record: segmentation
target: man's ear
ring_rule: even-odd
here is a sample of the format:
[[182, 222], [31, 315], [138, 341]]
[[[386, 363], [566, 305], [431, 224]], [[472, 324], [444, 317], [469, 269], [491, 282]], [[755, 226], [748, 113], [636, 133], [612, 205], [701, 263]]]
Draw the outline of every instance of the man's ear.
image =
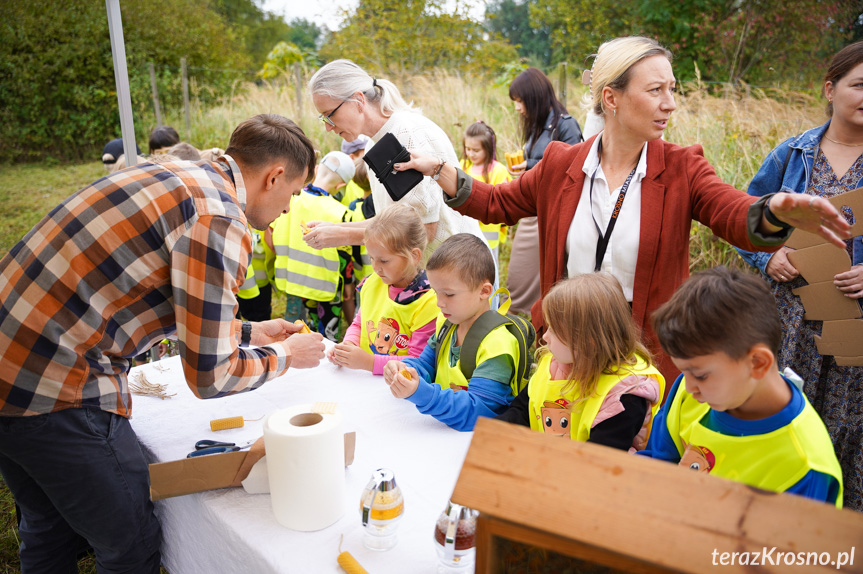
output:
[[764, 343], [758, 343], [751, 349], [747, 355], [752, 371], [753, 378], [757, 379], [761, 379], [768, 375], [773, 370], [777, 369], [776, 359], [772, 351]]
[[266, 170], [265, 189], [268, 191], [273, 188], [277, 182], [278, 178], [282, 176], [285, 172], [284, 166], [280, 164], [275, 164]]

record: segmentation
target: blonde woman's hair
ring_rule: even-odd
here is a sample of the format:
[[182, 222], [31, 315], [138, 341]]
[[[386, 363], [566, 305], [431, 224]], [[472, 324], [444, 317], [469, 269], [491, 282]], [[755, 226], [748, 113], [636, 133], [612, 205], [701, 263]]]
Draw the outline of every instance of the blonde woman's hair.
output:
[[[545, 323], [570, 350], [574, 359], [571, 372], [563, 389], [564, 394], [577, 387], [579, 398], [576, 403], [587, 399], [595, 393], [600, 375], [627, 369], [635, 365], [637, 354], [650, 363], [651, 357], [649, 352], [639, 339], [637, 328], [633, 322], [630, 309], [619, 283], [611, 274], [603, 272], [578, 275], [555, 284], [542, 301], [542, 312]], [[539, 351], [540, 355], [549, 351], [543, 346]]]
[[604, 116], [605, 112], [602, 101], [602, 93], [605, 86], [618, 90], [624, 90], [627, 86], [631, 76], [630, 71], [633, 66], [646, 58], [659, 55], [666, 57], [670, 62], [672, 58], [672, 53], [653, 39], [639, 36], [630, 36], [617, 38], [604, 43], [598, 49], [591, 72], [590, 89], [582, 103], [583, 107], [598, 116]]
[[402, 203], [395, 203], [374, 216], [370, 221], [364, 232], [364, 243], [372, 239], [378, 242], [393, 253], [410, 258], [412, 250], [417, 249], [422, 253], [424, 253], [428, 240], [425, 227], [418, 213], [412, 206]]
[[362, 93], [368, 101], [378, 105], [382, 114], [387, 118], [395, 112], [408, 110], [419, 111], [412, 103], [407, 103], [402, 97], [397, 87], [389, 80], [374, 78], [358, 65], [348, 59], [339, 59], [328, 63], [316, 72], [309, 81], [308, 85], [311, 93], [325, 96], [340, 101], [358, 101], [353, 96], [358, 92]]

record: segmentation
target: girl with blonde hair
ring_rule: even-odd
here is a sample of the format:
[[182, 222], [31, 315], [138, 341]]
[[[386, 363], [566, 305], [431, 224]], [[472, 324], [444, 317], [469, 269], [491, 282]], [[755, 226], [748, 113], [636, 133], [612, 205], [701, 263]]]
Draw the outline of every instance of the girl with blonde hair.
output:
[[545, 345], [538, 352], [538, 366], [528, 385], [498, 419], [528, 426], [540, 432], [632, 451], [644, 449], [653, 419], [661, 404], [665, 379], [651, 363], [650, 353], [641, 343], [620, 285], [611, 274], [601, 272], [581, 275], [561, 282], [554, 286], [543, 300], [542, 307], [546, 328], [543, 338]]
[[396, 203], [373, 217], [364, 231], [364, 241], [374, 272], [358, 285], [360, 306], [343, 340], [327, 353], [329, 360], [339, 366], [369, 371], [382, 376], [384, 367], [389, 361], [419, 356], [435, 331], [435, 322], [438, 312], [436, 294], [431, 288], [422, 265], [427, 239], [421, 219], [411, 206]]

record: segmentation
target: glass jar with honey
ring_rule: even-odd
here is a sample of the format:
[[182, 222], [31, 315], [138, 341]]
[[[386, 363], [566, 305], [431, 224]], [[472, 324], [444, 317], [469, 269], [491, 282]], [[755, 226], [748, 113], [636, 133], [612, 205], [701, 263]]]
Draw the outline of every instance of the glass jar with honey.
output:
[[396, 483], [393, 471], [382, 467], [374, 472], [362, 495], [360, 509], [362, 524], [365, 530], [364, 545], [371, 550], [386, 551], [395, 546], [397, 542], [397, 526], [404, 512], [404, 500], [401, 490]]

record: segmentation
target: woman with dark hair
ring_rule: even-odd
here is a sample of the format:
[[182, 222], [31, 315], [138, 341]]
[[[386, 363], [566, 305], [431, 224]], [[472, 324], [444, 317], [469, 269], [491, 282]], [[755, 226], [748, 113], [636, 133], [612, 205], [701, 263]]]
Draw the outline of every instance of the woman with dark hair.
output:
[[[791, 248], [783, 247], [774, 253], [738, 251], [748, 263], [763, 273], [773, 291], [783, 324], [783, 341], [779, 356], [780, 368], [791, 368], [803, 381], [804, 391], [828, 428], [844, 474], [844, 507], [863, 511], [863, 367], [838, 366], [833, 356], [819, 354], [815, 341], [822, 331], [822, 321], [805, 320], [802, 302], [793, 291], [808, 284], [788, 258]], [[846, 47], [834, 56], [825, 75], [822, 92], [827, 100], [828, 122], [787, 140], [771, 151], [748, 188], [748, 194], [759, 197], [780, 191], [804, 194], [812, 198], [828, 198], [863, 187], [863, 46], [863, 41]], [[863, 299], [863, 238], [858, 236], [846, 241], [851, 264], [847, 270], [834, 276], [833, 285], [847, 297], [856, 300]]]
[[[512, 175], [516, 176], [525, 170], [530, 170], [541, 160], [549, 143], [556, 140], [573, 145], [583, 140], [578, 122], [568, 114], [565, 108], [555, 95], [552, 84], [543, 72], [535, 68], [529, 68], [517, 76], [510, 85], [509, 94], [515, 105], [515, 109], [520, 115], [520, 134], [524, 143], [525, 161], [513, 166]], [[531, 307], [540, 297], [539, 268], [539, 232], [536, 216], [520, 219], [512, 244], [507, 285], [512, 298], [511, 310], [530, 314]]]

